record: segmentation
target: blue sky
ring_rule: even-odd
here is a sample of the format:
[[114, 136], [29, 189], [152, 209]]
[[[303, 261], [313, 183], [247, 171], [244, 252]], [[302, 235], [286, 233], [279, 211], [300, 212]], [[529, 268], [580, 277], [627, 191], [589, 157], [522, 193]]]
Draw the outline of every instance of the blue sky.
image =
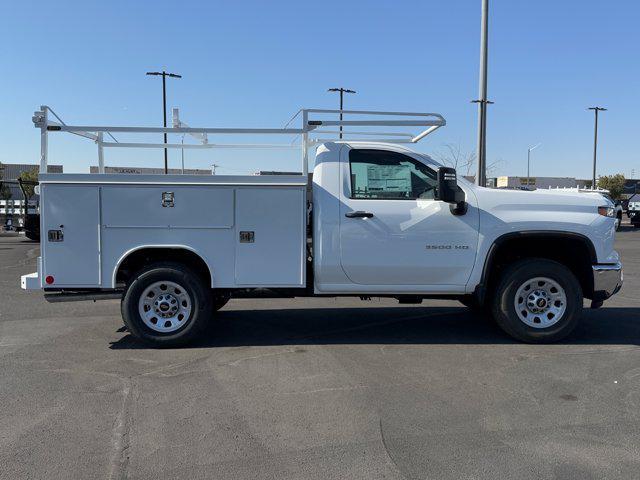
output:
[[[234, 126], [281, 127], [299, 107], [336, 107], [337, 98], [325, 92], [328, 87], [343, 85], [359, 92], [347, 98], [349, 108], [441, 112], [449, 124], [420, 144], [420, 151], [438, 152], [447, 144], [460, 145], [463, 151], [475, 150], [476, 107], [468, 102], [477, 97], [480, 1], [423, 1], [224, 2], [202, 1], [21, 2], [1, 0], [0, 20], [1, 96], [0, 162], [37, 162], [40, 139], [29, 118], [40, 103], [52, 106], [70, 124], [161, 125], [160, 80], [144, 76], [145, 71], [166, 68], [184, 75], [182, 80], [169, 80], [168, 106], [180, 106], [184, 120], [193, 126]], [[495, 174], [526, 174], [526, 147], [543, 142], [532, 155], [532, 175], [590, 177], [594, 117], [586, 108], [597, 103], [610, 109], [601, 115], [598, 174], [640, 172], [638, 137], [640, 102], [640, 4], [630, 0], [607, 2], [587, 0], [491, 1], [489, 97], [497, 103], [489, 108], [488, 161], [499, 161]], [[51, 163], [64, 163], [66, 171], [86, 171], [96, 160], [96, 147], [84, 139], [58, 137], [52, 140]], [[216, 152], [187, 152], [187, 167], [206, 167], [213, 162], [223, 165], [220, 174], [270, 167], [274, 153], [258, 158], [257, 153], [229, 156]], [[162, 152], [122, 151], [108, 151], [107, 164], [161, 165]], [[171, 166], [178, 166], [179, 153], [171, 152]]]

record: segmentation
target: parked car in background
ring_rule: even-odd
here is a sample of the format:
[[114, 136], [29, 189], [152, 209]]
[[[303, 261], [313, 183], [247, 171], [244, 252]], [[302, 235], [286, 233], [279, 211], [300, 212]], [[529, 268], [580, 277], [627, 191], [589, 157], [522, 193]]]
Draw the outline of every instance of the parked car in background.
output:
[[640, 194], [636, 194], [629, 198], [628, 203], [627, 214], [631, 222], [634, 227], [640, 227]]
[[623, 214], [623, 208], [621, 200], [615, 200], [611, 197], [610, 193], [602, 193], [603, 196], [613, 203], [614, 207], [615, 215], [615, 224], [616, 232], [620, 227], [622, 222]]

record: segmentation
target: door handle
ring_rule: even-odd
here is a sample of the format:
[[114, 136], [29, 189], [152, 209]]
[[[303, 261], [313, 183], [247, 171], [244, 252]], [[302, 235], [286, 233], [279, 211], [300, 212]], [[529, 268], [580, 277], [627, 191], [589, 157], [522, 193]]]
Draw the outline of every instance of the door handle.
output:
[[374, 216], [373, 213], [362, 211], [354, 211], [350, 212], [346, 212], [345, 217], [350, 218], [371, 218]]

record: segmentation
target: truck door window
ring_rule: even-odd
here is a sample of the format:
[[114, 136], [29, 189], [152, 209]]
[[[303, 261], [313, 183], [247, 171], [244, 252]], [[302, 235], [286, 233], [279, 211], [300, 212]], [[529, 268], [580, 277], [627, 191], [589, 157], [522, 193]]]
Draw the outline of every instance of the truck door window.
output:
[[349, 152], [351, 199], [434, 199], [437, 186], [436, 173], [425, 165], [404, 154], [389, 151], [370, 149], [354, 149]]

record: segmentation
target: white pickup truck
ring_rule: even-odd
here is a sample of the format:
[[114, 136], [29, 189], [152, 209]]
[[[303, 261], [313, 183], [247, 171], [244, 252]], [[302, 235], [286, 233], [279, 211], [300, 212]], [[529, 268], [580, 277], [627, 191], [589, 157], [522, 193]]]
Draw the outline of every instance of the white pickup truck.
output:
[[[219, 309], [233, 296], [322, 296], [393, 297], [404, 303], [418, 303], [427, 298], [454, 299], [490, 314], [509, 335], [526, 342], [552, 342], [567, 336], [579, 322], [585, 297], [595, 309], [622, 287], [622, 265], [614, 248], [615, 222], [612, 203], [601, 197], [568, 192], [495, 190], [476, 186], [456, 176], [455, 171], [401, 145], [416, 142], [445, 123], [438, 114], [344, 111], [359, 120], [315, 120], [311, 117], [339, 112], [324, 110], [302, 110], [301, 129], [216, 129], [71, 126], [51, 120], [52, 110], [44, 106], [33, 116], [42, 138], [41, 172], [46, 172], [48, 132], [65, 131], [88, 137], [98, 143], [100, 172], [104, 172], [103, 148], [114, 147], [116, 142], [106, 142], [102, 133], [237, 134], [286, 134], [302, 136], [302, 174], [225, 176], [105, 174], [40, 174], [42, 248], [37, 272], [21, 277], [24, 290], [42, 289], [49, 301], [119, 297], [123, 319], [129, 331], [139, 339], [157, 345], [182, 344], [197, 337]], [[380, 135], [385, 142], [322, 139], [337, 132], [334, 126], [345, 127], [343, 134], [355, 136], [346, 127], [361, 126], [360, 136]], [[423, 133], [373, 132], [380, 127], [425, 126]], [[120, 144], [116, 146], [155, 148], [181, 148], [179, 144]], [[310, 147], [317, 148], [312, 176], [306, 172]], [[232, 144], [206, 144], [207, 148], [232, 148]]]

